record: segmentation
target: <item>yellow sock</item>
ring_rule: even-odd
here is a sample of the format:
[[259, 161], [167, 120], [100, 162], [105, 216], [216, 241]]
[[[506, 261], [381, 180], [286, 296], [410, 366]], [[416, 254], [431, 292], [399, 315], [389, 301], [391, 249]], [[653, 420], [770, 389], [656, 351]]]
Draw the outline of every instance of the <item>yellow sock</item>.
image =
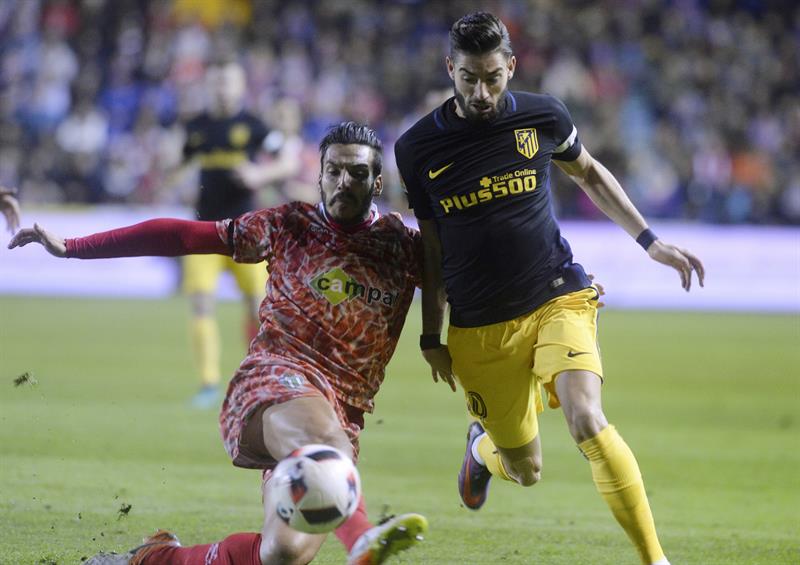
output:
[[665, 557], [657, 537], [654, 522], [637, 462], [632, 452], [613, 426], [609, 425], [594, 437], [580, 443], [579, 447], [590, 461], [592, 475], [598, 491], [606, 501], [617, 521], [623, 528], [639, 552], [643, 563], [653, 564]]
[[509, 476], [503, 465], [501, 457], [492, 441], [485, 433], [478, 443], [477, 448], [478, 453], [483, 460], [485, 465], [493, 476], [499, 477], [507, 481], [517, 482]]
[[203, 385], [210, 385], [218, 384], [220, 380], [220, 339], [218, 327], [215, 319], [211, 317], [193, 317], [191, 323], [191, 336], [195, 359]]

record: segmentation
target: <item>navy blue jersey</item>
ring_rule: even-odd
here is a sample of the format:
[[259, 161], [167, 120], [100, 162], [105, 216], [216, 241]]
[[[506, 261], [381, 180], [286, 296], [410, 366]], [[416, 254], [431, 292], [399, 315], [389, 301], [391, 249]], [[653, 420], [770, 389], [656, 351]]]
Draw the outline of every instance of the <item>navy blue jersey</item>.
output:
[[262, 121], [248, 112], [242, 111], [234, 116], [217, 118], [205, 113], [189, 121], [186, 128], [187, 136], [184, 151], [184, 158], [198, 157], [201, 170], [199, 198], [196, 207], [198, 220], [219, 220], [238, 216], [255, 209], [256, 205], [254, 192], [243, 185], [233, 174], [233, 170], [242, 162], [253, 159], [262, 145], [269, 131]]
[[551, 159], [575, 160], [582, 150], [575, 127], [564, 104], [552, 96], [509, 91], [501, 102], [498, 118], [487, 125], [472, 125], [456, 115], [453, 97], [419, 121], [399, 138], [395, 146], [397, 164], [406, 188], [410, 205], [419, 220], [435, 219], [441, 243], [443, 278], [451, 309], [450, 322], [457, 327], [474, 327], [505, 321], [530, 312], [555, 297], [588, 287], [590, 283], [581, 266], [573, 263], [569, 244], [561, 235], [553, 211], [550, 184]]

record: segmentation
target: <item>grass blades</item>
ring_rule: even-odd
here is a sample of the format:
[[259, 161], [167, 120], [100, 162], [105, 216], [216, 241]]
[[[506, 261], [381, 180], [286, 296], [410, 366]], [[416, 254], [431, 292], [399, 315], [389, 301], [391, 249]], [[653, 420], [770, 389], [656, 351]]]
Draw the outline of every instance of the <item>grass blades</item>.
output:
[[[134, 301], [6, 297], [0, 301], [0, 564], [72, 564], [101, 550], [127, 550], [158, 527], [174, 530], [185, 544], [210, 543], [235, 532], [261, 529], [260, 473], [232, 467], [221, 445], [215, 411], [193, 411], [188, 402], [197, 387], [188, 340], [188, 305], [184, 300]], [[605, 368], [604, 405], [607, 416], [634, 450], [642, 469], [662, 542], [673, 564], [786, 564], [800, 562], [800, 321], [797, 316], [603, 311], [600, 331]], [[545, 462], [542, 482], [530, 489], [494, 480], [487, 505], [478, 513], [461, 508], [456, 485], [467, 421], [462, 395], [432, 382], [417, 348], [419, 314], [415, 306], [362, 439], [361, 473], [370, 516], [377, 521], [382, 513], [420, 512], [429, 518], [431, 529], [424, 543], [394, 560], [403, 564], [637, 564], [637, 556], [592, 485], [589, 468], [574, 446], [559, 411], [547, 410], [540, 420]], [[231, 374], [244, 352], [238, 303], [219, 304], [225, 372]], [[346, 554], [332, 535], [314, 563], [343, 564]]]

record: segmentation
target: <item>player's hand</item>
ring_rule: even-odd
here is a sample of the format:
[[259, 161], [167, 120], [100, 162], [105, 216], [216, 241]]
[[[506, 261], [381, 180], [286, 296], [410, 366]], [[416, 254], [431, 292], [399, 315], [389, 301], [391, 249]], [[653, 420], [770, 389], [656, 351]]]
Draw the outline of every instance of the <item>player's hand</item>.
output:
[[690, 290], [692, 281], [692, 271], [696, 272], [699, 284], [702, 288], [704, 285], [704, 279], [705, 273], [703, 265], [701, 261], [689, 251], [661, 241], [657, 240], [652, 243], [648, 249], [648, 254], [653, 260], [672, 267], [679, 272], [682, 287], [688, 292]]
[[[594, 282], [596, 277], [592, 274], [588, 274], [588, 278], [593, 284], [593, 285], [597, 290], [600, 298], [606, 294], [604, 288], [602, 284], [598, 282]], [[598, 300], [597, 308], [601, 308], [605, 306], [604, 302]]]
[[52, 255], [62, 258], [66, 256], [66, 243], [64, 239], [46, 230], [35, 223], [33, 228], [24, 228], [14, 235], [8, 245], [9, 250], [18, 247], [22, 247], [30, 243], [39, 243]]
[[440, 345], [438, 348], [422, 350], [422, 355], [431, 367], [431, 372], [434, 382], [438, 382], [440, 379], [449, 385], [452, 391], [456, 391], [455, 379], [452, 370], [452, 362], [447, 345]]
[[20, 209], [19, 204], [15, 196], [16, 194], [16, 189], [12, 189], [0, 186], [0, 211], [5, 216], [7, 229], [12, 234], [19, 228], [20, 218]]

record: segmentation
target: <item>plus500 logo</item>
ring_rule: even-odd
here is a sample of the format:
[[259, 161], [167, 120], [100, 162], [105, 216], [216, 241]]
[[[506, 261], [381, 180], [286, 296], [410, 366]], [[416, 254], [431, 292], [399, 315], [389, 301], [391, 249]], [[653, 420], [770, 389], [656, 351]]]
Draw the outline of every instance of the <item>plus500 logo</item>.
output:
[[534, 191], [536, 187], [536, 171], [531, 169], [524, 169], [510, 173], [491, 177], [483, 177], [479, 182], [482, 188], [464, 195], [458, 195], [440, 199], [440, 204], [447, 215], [455, 209], [462, 210], [497, 199]]

